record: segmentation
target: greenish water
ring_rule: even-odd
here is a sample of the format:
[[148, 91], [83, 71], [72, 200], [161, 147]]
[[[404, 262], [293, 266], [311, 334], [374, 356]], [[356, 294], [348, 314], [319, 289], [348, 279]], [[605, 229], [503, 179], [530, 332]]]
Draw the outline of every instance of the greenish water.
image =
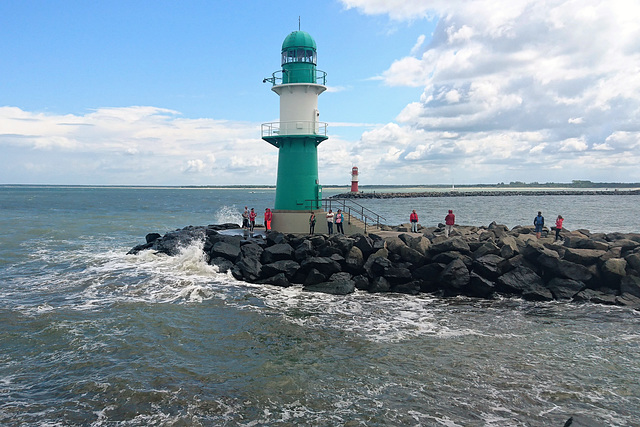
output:
[[[239, 282], [206, 264], [197, 245], [172, 258], [150, 254], [125, 255], [151, 231], [164, 232], [189, 225], [238, 221], [244, 204], [262, 211], [273, 203], [274, 190], [230, 190], [0, 187], [0, 425], [92, 425], [96, 426], [195, 425], [325, 425], [562, 426], [569, 416], [581, 417], [594, 425], [635, 426], [640, 418], [640, 360], [640, 314], [616, 307], [507, 300], [488, 301], [358, 293], [345, 297], [305, 293], [298, 288], [282, 289]], [[568, 228], [587, 228], [597, 231], [638, 231], [637, 199], [606, 196], [571, 199], [502, 197], [373, 201], [370, 208], [383, 212], [391, 224], [405, 222], [412, 205], [418, 210], [423, 224], [438, 223], [450, 207], [456, 210], [459, 224], [486, 225], [494, 220], [512, 226], [529, 222], [540, 208], [551, 218], [562, 212]]]

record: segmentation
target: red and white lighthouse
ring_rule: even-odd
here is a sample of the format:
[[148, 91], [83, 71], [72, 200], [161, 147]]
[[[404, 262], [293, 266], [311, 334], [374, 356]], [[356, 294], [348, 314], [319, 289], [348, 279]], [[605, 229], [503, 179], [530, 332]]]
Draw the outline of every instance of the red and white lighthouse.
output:
[[351, 193], [356, 193], [359, 191], [358, 188], [358, 167], [354, 166], [352, 169], [351, 178]]

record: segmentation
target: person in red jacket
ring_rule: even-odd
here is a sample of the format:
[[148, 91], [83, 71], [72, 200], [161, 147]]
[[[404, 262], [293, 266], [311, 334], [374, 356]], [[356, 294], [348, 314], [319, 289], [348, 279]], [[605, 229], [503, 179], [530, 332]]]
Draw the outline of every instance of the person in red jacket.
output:
[[563, 223], [564, 218], [560, 215], [559, 214], [556, 220], [556, 229], [555, 240], [553, 241], [563, 240], [560, 235], [561, 231], [562, 231]]
[[270, 231], [271, 229], [272, 213], [270, 209], [271, 208], [266, 208], [265, 211], [264, 218], [264, 222], [266, 231]]
[[454, 215], [452, 210], [449, 210], [448, 213], [445, 218], [445, 236], [448, 238], [455, 224], [455, 215]]
[[254, 210], [252, 207], [249, 213], [249, 228], [250, 232], [253, 232], [254, 230], [255, 224], [255, 220], [257, 216], [256, 212]]
[[416, 233], [418, 232], [417, 228], [418, 220], [418, 216], [415, 210], [414, 209], [410, 215], [411, 231], [412, 232]]

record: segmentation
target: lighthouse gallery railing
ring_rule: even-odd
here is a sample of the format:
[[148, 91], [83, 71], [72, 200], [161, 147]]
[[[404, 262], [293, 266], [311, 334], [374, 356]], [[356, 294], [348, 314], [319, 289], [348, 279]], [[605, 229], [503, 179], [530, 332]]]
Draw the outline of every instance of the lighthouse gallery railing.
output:
[[293, 121], [289, 122], [279, 122], [263, 123], [261, 126], [261, 137], [287, 136], [294, 135], [314, 135], [327, 136], [327, 129], [328, 125], [326, 122], [310, 121]]

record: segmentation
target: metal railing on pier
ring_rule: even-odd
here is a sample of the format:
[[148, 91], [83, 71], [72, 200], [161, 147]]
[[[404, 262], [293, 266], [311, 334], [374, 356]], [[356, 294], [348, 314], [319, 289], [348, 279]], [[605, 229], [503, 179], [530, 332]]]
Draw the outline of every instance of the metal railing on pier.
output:
[[371, 210], [350, 199], [342, 198], [324, 198], [322, 199], [316, 199], [306, 200], [307, 207], [310, 209], [314, 206], [318, 206], [319, 203], [322, 203], [323, 207], [327, 212], [330, 209], [335, 212], [339, 209], [342, 211], [348, 224], [352, 224], [352, 217], [360, 221], [364, 224], [364, 232], [367, 233], [367, 227], [374, 227], [378, 228], [386, 222], [386, 218], [383, 217]]

